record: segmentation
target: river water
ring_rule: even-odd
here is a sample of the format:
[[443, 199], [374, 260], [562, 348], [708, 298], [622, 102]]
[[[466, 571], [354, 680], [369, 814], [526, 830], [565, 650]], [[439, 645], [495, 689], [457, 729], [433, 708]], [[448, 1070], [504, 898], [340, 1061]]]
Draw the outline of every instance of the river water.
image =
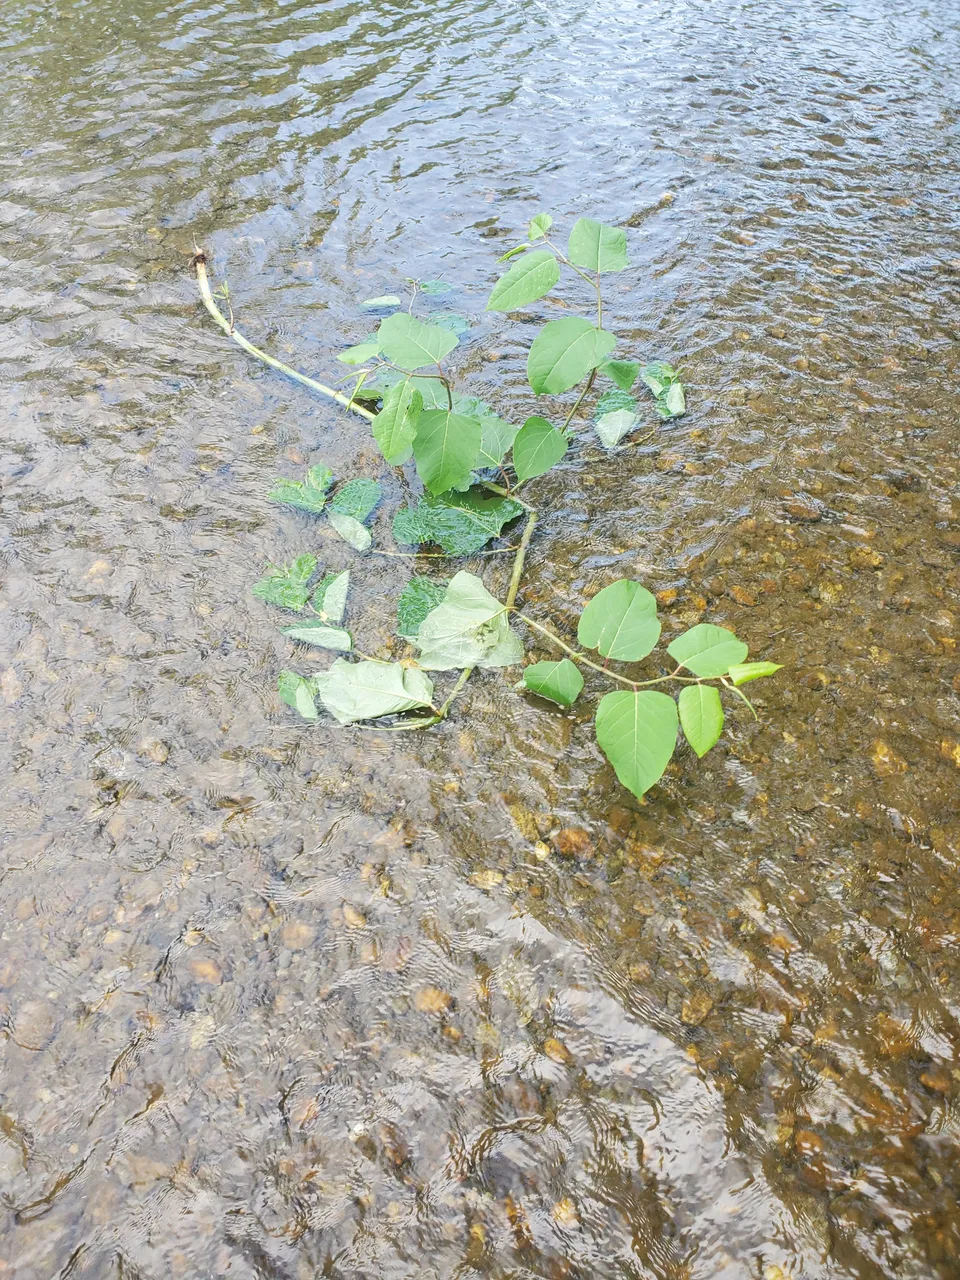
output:
[[[960, 256], [957, 222], [960, 15], [954, 5], [867, 0], [413, 0], [8, 2], [0, 11], [4, 121], [0, 177], [2, 864], [0, 913], [0, 1276], [11, 1280], [554, 1277], [653, 1280], [943, 1280], [960, 1275], [960, 487], [956, 390]], [[323, 525], [265, 500], [270, 479], [324, 460], [342, 476], [380, 475], [389, 491], [373, 532], [386, 549], [399, 482], [379, 464], [366, 426], [246, 357], [199, 308], [189, 257], [202, 244], [246, 334], [321, 379], [369, 328], [358, 301], [442, 274], [458, 287], [432, 303], [472, 319], [456, 362], [464, 387], [518, 420], [535, 408], [523, 372], [536, 321], [483, 314], [497, 259], [541, 209], [565, 227], [584, 213], [626, 226], [635, 271], [611, 279], [607, 320], [633, 354], [683, 365], [691, 411], [646, 444], [603, 458], [585, 445], [533, 490], [545, 516], [530, 553], [526, 609], [569, 634], [583, 599], [616, 576], [635, 576], [661, 594], [668, 635], [705, 616], [737, 629], [757, 653], [788, 664], [701, 765], [684, 753], [642, 805], [621, 791], [587, 723], [599, 682], [573, 715], [513, 694], [514, 671], [475, 677], [447, 723], [427, 734], [379, 735], [299, 722], [273, 691], [282, 665], [311, 669], [249, 590], [266, 563], [313, 548], [327, 566], [354, 568], [349, 622], [367, 651], [388, 645], [396, 594], [421, 561], [355, 555]], [[502, 591], [510, 557], [468, 561]]]

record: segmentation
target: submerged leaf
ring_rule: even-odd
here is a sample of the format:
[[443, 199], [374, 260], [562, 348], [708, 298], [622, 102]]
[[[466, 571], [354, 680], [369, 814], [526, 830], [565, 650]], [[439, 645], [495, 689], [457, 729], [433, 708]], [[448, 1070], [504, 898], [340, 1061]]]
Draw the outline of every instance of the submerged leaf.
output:
[[375, 309], [391, 307], [398, 307], [402, 305], [401, 298], [396, 295], [383, 295], [370, 299], [366, 300], [360, 303], [361, 307], [369, 309]]
[[311, 645], [332, 650], [347, 651], [352, 650], [352, 638], [345, 630], [331, 627], [319, 620], [307, 620], [294, 626], [283, 629], [283, 633], [293, 639]]
[[621, 391], [628, 392], [635, 382], [641, 367], [638, 362], [613, 360], [605, 362], [599, 366], [599, 372], [612, 380]]
[[330, 524], [338, 534], [356, 550], [360, 552], [368, 550], [372, 543], [372, 536], [364, 524], [351, 515], [331, 509], [328, 516]]
[[598, 744], [613, 767], [620, 782], [638, 798], [643, 796], [662, 776], [673, 754], [676, 744], [678, 721], [677, 705], [672, 698], [658, 691], [646, 690], [635, 692], [617, 692], [606, 694], [599, 704], [596, 719], [596, 728]]
[[458, 337], [469, 330], [470, 322], [465, 316], [455, 313], [437, 313], [432, 316], [432, 323], [439, 327], [446, 329]]
[[682, 384], [678, 381], [670, 385], [662, 399], [658, 399], [655, 407], [660, 416], [666, 418], [680, 416], [685, 413], [685, 393]]
[[618, 410], [604, 415], [598, 420], [595, 426], [596, 433], [602, 444], [607, 448], [611, 448], [617, 445], [621, 439], [635, 428], [639, 420], [637, 415], [627, 410]]
[[523, 649], [520, 639], [510, 628], [507, 609], [488, 592], [479, 578], [462, 570], [451, 581], [440, 604], [428, 614], [421, 624], [416, 640], [421, 649], [420, 665], [427, 670], [447, 670], [471, 666], [488, 667], [511, 665], [522, 660]]
[[304, 719], [311, 720], [319, 719], [315, 703], [313, 681], [305, 679], [294, 672], [284, 670], [279, 673], [277, 686], [280, 697], [288, 705], [294, 708]]
[[445, 410], [424, 411], [420, 416], [413, 447], [419, 476], [430, 493], [439, 494], [468, 483], [474, 466], [478, 459], [481, 441], [481, 427], [477, 419]]
[[660, 636], [661, 625], [656, 613], [656, 598], [638, 582], [624, 579], [605, 587], [592, 598], [582, 613], [578, 627], [578, 641], [587, 648], [595, 648], [605, 657], [628, 661], [638, 660], [650, 653]]
[[597, 329], [581, 317], [568, 317], [547, 323], [536, 337], [529, 352], [527, 368], [529, 384], [537, 394], [560, 394], [570, 389], [600, 363], [616, 344], [616, 338], [606, 331]]
[[594, 410], [594, 420], [598, 421], [604, 416], [610, 413], [622, 411], [636, 413], [638, 407], [636, 399], [625, 391], [612, 389], [605, 392], [599, 397]]
[[252, 594], [265, 602], [297, 612], [302, 610], [310, 596], [309, 583], [316, 571], [317, 565], [316, 556], [306, 552], [287, 566], [274, 566], [271, 571], [252, 587]]
[[719, 691], [714, 685], [695, 684], [684, 686], [678, 698], [679, 719], [687, 740], [700, 759], [716, 744], [722, 731], [724, 720], [724, 714]]
[[767, 677], [774, 674], [782, 668], [782, 664], [777, 664], [766, 661], [735, 663], [730, 666], [727, 673], [733, 684], [738, 687], [743, 684], [759, 678]]
[[405, 370], [412, 371], [437, 363], [457, 345], [457, 336], [435, 325], [422, 322], [404, 312], [398, 312], [386, 318], [381, 324], [378, 333], [379, 349], [394, 364]]
[[349, 516], [358, 521], [364, 521], [374, 509], [382, 494], [381, 486], [376, 482], [362, 477], [350, 481], [340, 488], [330, 501], [329, 508], [330, 512], [337, 512]]
[[413, 380], [408, 378], [398, 383], [385, 394], [381, 411], [374, 419], [372, 426], [373, 435], [386, 461], [391, 465], [400, 465], [410, 459], [418, 421], [423, 408], [423, 396], [413, 385]]
[[397, 612], [397, 633], [404, 638], [411, 639], [416, 636], [425, 617], [442, 602], [448, 584], [422, 576], [414, 576], [409, 580], [399, 598]]
[[351, 573], [347, 570], [337, 573], [327, 574], [316, 587], [310, 605], [320, 616], [323, 621], [338, 623], [342, 620], [344, 614]]
[[571, 229], [568, 244], [568, 257], [574, 265], [599, 273], [622, 270], [627, 267], [626, 234], [622, 228], [610, 227], [588, 218], [580, 218]]
[[671, 384], [675, 382], [679, 376], [676, 370], [666, 362], [652, 362], [643, 367], [640, 375], [642, 380], [655, 396], [659, 398]]
[[268, 495], [270, 500], [292, 506], [313, 513], [322, 511], [326, 503], [326, 493], [332, 480], [332, 471], [321, 463], [308, 469], [303, 482], [279, 479], [274, 482], [275, 487]]
[[428, 296], [438, 296], [452, 291], [454, 286], [448, 282], [441, 280], [429, 280], [419, 282], [419, 291]]
[[548, 250], [537, 250], [527, 254], [504, 274], [494, 287], [486, 307], [487, 311], [510, 311], [524, 307], [544, 296], [556, 285], [560, 276], [560, 267], [553, 253]]
[[572, 706], [582, 690], [584, 683], [582, 675], [574, 663], [566, 658], [556, 661], [541, 661], [526, 667], [523, 674], [524, 684], [530, 691], [564, 706]]
[[499, 535], [504, 525], [523, 513], [524, 505], [512, 499], [486, 495], [481, 491], [471, 489], [462, 494], [450, 492], [438, 497], [428, 497], [420, 501], [416, 509], [405, 508], [398, 512], [394, 520], [393, 531], [398, 542], [416, 544], [434, 542], [450, 555], [470, 555], [484, 546], [490, 539]]
[[422, 671], [395, 663], [382, 663], [370, 660], [353, 663], [338, 658], [328, 670], [314, 677], [314, 687], [325, 708], [342, 724], [399, 713], [416, 708], [432, 706], [433, 684]]
[[513, 442], [513, 463], [517, 478], [521, 483], [544, 474], [565, 455], [568, 445], [567, 437], [544, 418], [536, 416], [527, 419]]
[[655, 408], [658, 415], [665, 419], [682, 415], [685, 411], [685, 392], [678, 372], [670, 365], [664, 362], [652, 362], [644, 367], [640, 375], [642, 380], [655, 396]]
[[683, 633], [669, 644], [667, 651], [676, 661], [697, 676], [703, 679], [724, 676], [732, 665], [742, 663], [748, 652], [748, 646], [730, 630], [711, 624], [701, 623]]

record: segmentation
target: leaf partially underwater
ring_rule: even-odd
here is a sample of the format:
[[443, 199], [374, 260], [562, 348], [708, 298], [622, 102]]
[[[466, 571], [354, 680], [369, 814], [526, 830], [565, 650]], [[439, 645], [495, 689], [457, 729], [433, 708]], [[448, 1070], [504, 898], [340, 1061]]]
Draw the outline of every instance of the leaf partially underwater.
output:
[[382, 663], [369, 660], [353, 663], [338, 658], [328, 670], [314, 677], [313, 683], [317, 695], [330, 714], [342, 724], [400, 713], [412, 709], [431, 706], [434, 686], [423, 671], [396, 663]]
[[427, 670], [448, 670], [470, 666], [491, 667], [512, 665], [522, 660], [523, 648], [520, 638], [510, 629], [507, 609], [488, 592], [479, 578], [462, 570], [451, 580], [441, 604], [431, 611], [421, 623], [416, 641], [421, 650], [419, 664]]
[[398, 542], [410, 544], [436, 543], [449, 555], [472, 554], [501, 533], [503, 526], [523, 513], [524, 505], [512, 499], [486, 495], [481, 491], [471, 489], [462, 494], [450, 492], [440, 496], [430, 496], [420, 500], [416, 508], [402, 508], [394, 518], [393, 533]]

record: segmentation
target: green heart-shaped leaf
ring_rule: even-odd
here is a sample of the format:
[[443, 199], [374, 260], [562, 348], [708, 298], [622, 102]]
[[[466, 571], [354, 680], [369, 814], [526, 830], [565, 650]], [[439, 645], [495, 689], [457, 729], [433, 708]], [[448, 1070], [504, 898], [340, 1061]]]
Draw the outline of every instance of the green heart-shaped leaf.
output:
[[711, 678], [725, 675], [732, 665], [742, 663], [748, 652], [748, 646], [729, 630], [715, 625], [702, 623], [683, 633], [668, 645], [668, 653], [680, 664], [700, 678]]
[[527, 369], [529, 383], [536, 394], [560, 395], [578, 383], [612, 351], [617, 342], [613, 334], [594, 328], [585, 318], [569, 317], [547, 323], [536, 337], [529, 351]]
[[631, 580], [621, 580], [604, 588], [588, 603], [581, 616], [578, 627], [578, 641], [587, 648], [596, 648], [602, 656], [625, 661], [635, 661], [648, 655], [659, 640], [661, 625], [656, 613], [656, 598], [639, 583]]
[[646, 690], [635, 692], [616, 692], [607, 694], [600, 702], [596, 718], [596, 729], [598, 744], [613, 767], [620, 782], [639, 799], [661, 778], [674, 752], [678, 726], [677, 706], [672, 698], [661, 692]]

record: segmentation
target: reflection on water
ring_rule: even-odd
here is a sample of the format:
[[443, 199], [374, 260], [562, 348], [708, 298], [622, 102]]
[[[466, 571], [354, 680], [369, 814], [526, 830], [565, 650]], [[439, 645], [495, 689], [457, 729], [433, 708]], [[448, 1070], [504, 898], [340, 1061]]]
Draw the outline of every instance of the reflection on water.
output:
[[[958, 903], [960, 707], [957, 427], [956, 87], [959, 16], [947, 5], [916, 12], [881, 0], [594, 3], [121, 3], [8, 5], [0, 19], [6, 111], [0, 192], [3, 561], [0, 689], [3, 699], [0, 1147], [0, 1277], [368, 1277], [941, 1278], [960, 1271]], [[612, 284], [610, 320], [639, 356], [683, 362], [692, 411], [652, 446], [605, 461], [583, 452], [543, 482], [527, 609], [566, 628], [584, 594], [627, 572], [661, 593], [670, 631], [710, 614], [791, 667], [700, 767], [683, 755], [642, 806], [619, 790], [578, 720], [518, 699], [500, 672], [475, 679], [451, 722], [424, 737], [302, 727], [272, 691], [291, 650], [248, 589], [262, 562], [312, 547], [333, 568], [354, 554], [305, 517], [265, 502], [268, 479], [323, 459], [344, 475], [380, 473], [366, 428], [246, 360], [201, 315], [187, 269], [196, 236], [213, 256], [249, 336], [307, 371], [330, 371], [335, 352], [367, 331], [356, 301], [441, 271], [464, 285], [454, 305], [476, 321], [460, 357], [469, 388], [519, 416], [528, 410], [523, 349], [535, 327], [483, 315], [494, 260], [539, 209], [626, 223], [637, 272]], [[385, 642], [408, 562], [374, 557], [356, 566], [351, 622], [368, 648]]]

